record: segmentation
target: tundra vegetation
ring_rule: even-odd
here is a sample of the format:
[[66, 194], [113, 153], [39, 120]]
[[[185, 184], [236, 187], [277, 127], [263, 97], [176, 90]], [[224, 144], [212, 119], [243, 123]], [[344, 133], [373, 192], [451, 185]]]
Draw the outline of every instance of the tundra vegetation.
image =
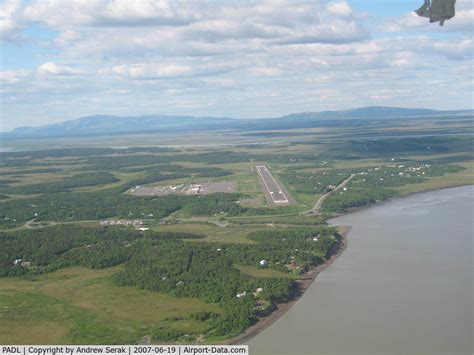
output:
[[[136, 343], [140, 342], [215, 343], [237, 335], [282, 304], [298, 295], [298, 280], [310, 269], [325, 262], [341, 245], [341, 237], [336, 229], [327, 225], [326, 220], [331, 216], [386, 199], [428, 189], [473, 183], [472, 136], [412, 137], [370, 139], [366, 138], [320, 143], [303, 134], [298, 141], [281, 143], [282, 133], [276, 134], [277, 141], [264, 145], [248, 145], [222, 149], [212, 148], [174, 148], [142, 147], [118, 149], [108, 148], [72, 148], [6, 152], [0, 153], [0, 343]], [[172, 186], [233, 181], [239, 186], [237, 193], [187, 194], [171, 193], [165, 196], [135, 196], [128, 192], [138, 186]], [[265, 198], [254, 167], [265, 163], [297, 202], [291, 206], [265, 206]], [[323, 194], [328, 194], [318, 214], [308, 212]], [[352, 175], [344, 187], [338, 186]]]

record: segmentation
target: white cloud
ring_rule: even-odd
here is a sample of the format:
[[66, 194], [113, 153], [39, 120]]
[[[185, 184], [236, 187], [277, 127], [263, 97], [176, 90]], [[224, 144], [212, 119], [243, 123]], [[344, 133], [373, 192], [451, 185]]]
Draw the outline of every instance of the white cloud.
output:
[[471, 38], [465, 38], [460, 40], [442, 41], [438, 41], [431, 44], [434, 51], [440, 54], [444, 55], [453, 59], [473, 59], [474, 55], [474, 45], [473, 41], [471, 36]]
[[52, 62], [46, 62], [38, 67], [37, 72], [40, 75], [61, 75], [65, 76], [72, 75], [77, 75], [84, 74], [87, 72], [85, 71], [80, 69], [74, 68], [68, 66], [56, 64]]
[[69, 45], [73, 42], [77, 42], [83, 38], [80, 32], [71, 29], [67, 29], [60, 32], [60, 33], [54, 41], [54, 44], [58, 46], [64, 47]]
[[103, 12], [103, 18], [106, 23], [113, 25], [181, 25], [190, 22], [193, 18], [192, 13], [179, 6], [175, 7], [176, 2], [163, 0], [138, 0], [134, 1], [124, 0], [116, 0], [111, 2], [107, 3]]
[[273, 77], [280, 76], [283, 72], [280, 68], [270, 67], [254, 67], [248, 70], [248, 71], [250, 75], [258, 77]]
[[[350, 1], [295, 1], [291, 0], [233, 1], [97, 0], [32, 0], [28, 2], [9, 0], [0, 6], [7, 9], [0, 17], [0, 28], [11, 39], [28, 34], [26, 48], [34, 55], [22, 70], [20, 64], [11, 64], [0, 73], [1, 111], [30, 120], [31, 114], [58, 120], [96, 113], [130, 114], [163, 112], [173, 114], [249, 116], [272, 116], [293, 111], [313, 110], [367, 105], [372, 103], [416, 106], [420, 96], [429, 84], [431, 104], [465, 108], [472, 95], [472, 66], [473, 48], [472, 33], [467, 30], [472, 22], [472, 6], [460, 0], [456, 17], [441, 28], [411, 14], [390, 20], [382, 28], [374, 25], [374, 17], [367, 18], [350, 6]], [[447, 91], [455, 93], [454, 99], [445, 95]], [[37, 37], [32, 29], [41, 31]]]
[[4, 83], [5, 84], [15, 84], [20, 82], [27, 78], [29, 76], [27, 71], [25, 70], [7, 70], [5, 71], [0, 71], [0, 82]]
[[191, 22], [194, 17], [193, 12], [189, 11], [178, 3], [166, 0], [113, 0], [109, 1], [105, 0], [52, 0], [48, 1], [36, 0], [26, 7], [24, 11], [24, 17], [29, 20], [45, 23], [49, 26], [57, 28], [68, 28], [76, 26], [104, 26], [108, 27], [123, 26], [157, 26], [180, 25]]
[[327, 8], [330, 13], [338, 16], [345, 17], [351, 16], [353, 12], [352, 11], [351, 7], [346, 3], [348, 2], [335, 2], [328, 4]]
[[147, 64], [138, 64], [113, 66], [110, 71], [115, 75], [122, 77], [129, 77], [135, 79], [148, 79], [171, 78], [189, 75], [193, 73], [193, 68], [189, 66], [179, 65], [165, 65], [157, 63], [151, 63]]
[[393, 58], [389, 61], [390, 65], [391, 65], [397, 68], [404, 68], [415, 67], [414, 58], [414, 56], [412, 52], [408, 51], [402, 51], [394, 54]]
[[0, 4], [0, 40], [15, 40], [21, 38], [20, 32], [21, 28], [16, 19], [17, 13], [20, 9], [21, 1], [19, 0], [7, 0], [2, 4]]

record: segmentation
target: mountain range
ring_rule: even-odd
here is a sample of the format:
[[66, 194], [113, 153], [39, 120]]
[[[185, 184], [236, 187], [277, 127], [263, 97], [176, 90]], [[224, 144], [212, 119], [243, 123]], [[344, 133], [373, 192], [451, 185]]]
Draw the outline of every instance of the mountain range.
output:
[[40, 138], [88, 136], [148, 133], [177, 133], [181, 132], [226, 130], [230, 129], [246, 131], [259, 130], [267, 131], [269, 130], [326, 127], [338, 125], [353, 125], [355, 120], [360, 124], [364, 122], [378, 120], [398, 120], [414, 118], [420, 119], [438, 116], [448, 118], [468, 115], [473, 116], [474, 110], [441, 111], [425, 109], [414, 109], [391, 107], [373, 106], [340, 111], [326, 111], [293, 113], [285, 116], [274, 118], [235, 119], [226, 117], [204, 117], [160, 115], [128, 116], [97, 115], [82, 117], [64, 122], [32, 127], [20, 127], [8, 132], [0, 132], [0, 138], [7, 139]]

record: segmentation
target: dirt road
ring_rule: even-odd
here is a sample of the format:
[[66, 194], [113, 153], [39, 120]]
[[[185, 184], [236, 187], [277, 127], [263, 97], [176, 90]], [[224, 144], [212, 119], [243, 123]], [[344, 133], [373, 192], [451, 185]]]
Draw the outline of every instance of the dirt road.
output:
[[349, 182], [356, 174], [352, 174], [342, 182], [333, 190], [324, 194], [319, 198], [314, 206], [311, 210], [304, 212], [304, 214], [319, 214], [321, 209], [321, 207], [326, 198], [332, 193], [341, 189], [345, 187]]

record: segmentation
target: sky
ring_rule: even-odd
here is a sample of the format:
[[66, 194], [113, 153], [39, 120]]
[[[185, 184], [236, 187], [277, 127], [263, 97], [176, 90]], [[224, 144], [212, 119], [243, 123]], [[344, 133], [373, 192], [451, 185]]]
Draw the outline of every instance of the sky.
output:
[[23, 126], [37, 126], [95, 114], [132, 115], [156, 114], [206, 116], [223, 116], [239, 118], [274, 117], [296, 112], [344, 109], [367, 106], [390, 106], [444, 109], [473, 109], [473, 40], [474, 8], [471, 0], [456, 0], [456, 17], [446, 22], [444, 28], [412, 13], [424, 0], [356, 0], [352, 1], [244, 0], [0, 0], [0, 132]]

